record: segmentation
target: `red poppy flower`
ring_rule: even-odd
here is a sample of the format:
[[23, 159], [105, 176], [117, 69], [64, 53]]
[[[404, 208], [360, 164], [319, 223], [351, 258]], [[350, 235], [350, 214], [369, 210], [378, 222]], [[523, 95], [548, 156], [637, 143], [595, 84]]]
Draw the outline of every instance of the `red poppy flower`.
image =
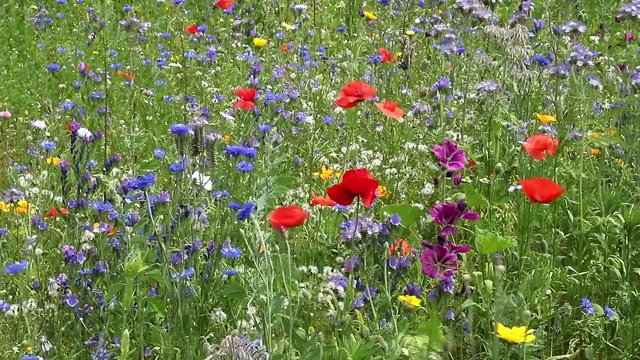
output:
[[256, 96], [256, 89], [250, 88], [240, 88], [235, 91], [236, 95], [240, 98], [234, 105], [235, 107], [246, 110], [251, 110], [256, 106], [253, 102]]
[[522, 179], [520, 182], [523, 191], [531, 202], [546, 203], [550, 203], [564, 193], [566, 189], [561, 187], [560, 185], [550, 179], [542, 178], [533, 178], [531, 179]]
[[344, 86], [339, 94], [339, 99], [335, 101], [335, 104], [341, 107], [346, 109], [354, 107], [360, 102], [372, 97], [376, 96], [377, 89], [372, 87], [366, 83], [361, 81], [351, 81]]
[[391, 257], [397, 254], [400, 256], [406, 256], [410, 254], [411, 252], [411, 247], [409, 243], [405, 240], [403, 239], [397, 239], [396, 242], [389, 247]]
[[230, 8], [235, 2], [235, 0], [218, 0], [215, 4], [215, 5], [224, 10], [226, 10]]
[[362, 202], [365, 207], [370, 208], [373, 201], [376, 197], [376, 191], [379, 184], [368, 171], [365, 167], [361, 169], [353, 170], [353, 169], [346, 171], [341, 178], [341, 182], [328, 188], [327, 192], [330, 199], [334, 200], [336, 203], [344, 206], [351, 205], [357, 196], [360, 196]]
[[292, 205], [287, 207], [279, 207], [269, 214], [269, 220], [274, 229], [281, 231], [282, 229], [286, 230], [286, 229], [299, 226], [303, 224], [306, 220], [309, 214], [300, 207], [295, 205]]
[[60, 215], [61, 214], [67, 216], [70, 214], [66, 208], [62, 208], [56, 209], [56, 208], [52, 206], [48, 212], [43, 216], [48, 217], [59, 217]]
[[382, 102], [379, 103], [375, 103], [376, 107], [385, 115], [389, 117], [397, 120], [401, 120], [404, 112], [402, 109], [397, 106], [397, 102], [390, 102], [386, 99], [383, 104]]
[[126, 80], [136, 80], [136, 76], [134, 75], [129, 71], [124, 72], [119, 70], [117, 72], [116, 70], [116, 75], [125, 77]]
[[196, 34], [198, 30], [198, 26], [194, 25], [190, 25], [190, 26], [185, 27], [185, 31], [191, 34]]
[[312, 200], [310, 204], [311, 207], [318, 206], [316, 205], [322, 206], [326, 206], [331, 207], [336, 205], [337, 203], [329, 198], [315, 195], [315, 193], [312, 193]]
[[391, 61], [395, 62], [395, 59], [393, 59], [392, 55], [387, 49], [383, 48], [379, 48], [379, 53], [382, 57], [382, 63], [386, 63]]
[[557, 152], [558, 140], [550, 138], [547, 134], [537, 134], [530, 137], [522, 144], [522, 148], [533, 158], [538, 160], [546, 158], [548, 152], [551, 155], [555, 156]]
[[475, 160], [473, 159], [472, 159], [468, 162], [467, 167], [467, 168], [471, 168], [475, 166], [477, 164]]

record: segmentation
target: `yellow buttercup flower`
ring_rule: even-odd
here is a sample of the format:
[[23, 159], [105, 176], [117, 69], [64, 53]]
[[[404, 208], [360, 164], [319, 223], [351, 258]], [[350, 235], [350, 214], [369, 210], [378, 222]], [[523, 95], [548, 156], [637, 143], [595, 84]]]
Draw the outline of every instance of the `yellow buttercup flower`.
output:
[[411, 30], [407, 30], [406, 33], [406, 35], [410, 36], [415, 35], [415, 31]]
[[508, 328], [501, 323], [497, 323], [497, 327], [496, 331], [497, 337], [509, 343], [513, 344], [528, 343], [532, 342], [536, 338], [533, 334], [534, 330], [533, 329], [529, 329], [525, 326], [516, 327]]
[[56, 157], [49, 157], [45, 159], [45, 160], [47, 164], [53, 164], [54, 166], [58, 166], [60, 164], [61, 160], [60, 158]]
[[13, 204], [9, 203], [8, 204], [0, 201], [0, 211], [4, 212], [8, 212], [13, 208]]
[[379, 18], [376, 15], [371, 12], [367, 11], [366, 10], [363, 14], [366, 19], [369, 20], [376, 20]]
[[287, 30], [294, 30], [295, 28], [295, 26], [285, 22], [282, 22], [281, 25], [283, 27]]
[[396, 58], [398, 58], [402, 57], [403, 54], [404, 53], [400, 51], [395, 54]]
[[223, 141], [229, 141], [231, 137], [229, 136], [231, 135], [223, 135], [222, 138]]
[[588, 138], [593, 138], [600, 137], [601, 135], [601, 133], [597, 132], [589, 132], [587, 135]]
[[422, 301], [421, 299], [415, 296], [411, 295], [400, 295], [399, 294], [398, 299], [406, 305], [410, 307], [415, 308], [420, 306]]
[[31, 4], [30, 9], [34, 10], [38, 10], [38, 7], [36, 5], [32, 5]]
[[535, 114], [536, 116], [540, 121], [541, 122], [546, 125], [552, 122], [556, 122], [557, 121], [555, 117], [551, 115], [547, 115], [536, 113]]
[[596, 156], [600, 155], [601, 154], [601, 150], [597, 148], [592, 148], [590, 151], [591, 155]]
[[327, 180], [333, 176], [337, 178], [341, 177], [341, 173], [335, 172], [331, 169], [323, 165], [320, 172], [314, 172], [313, 175], [319, 177], [323, 180]]
[[93, 55], [98, 55], [99, 53], [99, 51], [95, 50], [93, 51], [92, 52]]
[[253, 38], [253, 44], [258, 47], [264, 47], [268, 42], [268, 40], [263, 38], [261, 38], [255, 37], [257, 38]]

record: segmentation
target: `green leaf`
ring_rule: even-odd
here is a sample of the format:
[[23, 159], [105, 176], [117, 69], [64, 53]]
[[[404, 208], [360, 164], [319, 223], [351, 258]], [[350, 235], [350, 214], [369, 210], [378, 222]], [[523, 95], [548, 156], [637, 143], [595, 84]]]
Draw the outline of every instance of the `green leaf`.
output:
[[230, 284], [219, 293], [221, 297], [233, 299], [238, 300], [243, 300], [246, 298], [247, 294], [246, 290], [241, 286], [241, 285], [233, 283], [235, 284]]
[[283, 175], [275, 177], [272, 181], [272, 186], [278, 186], [283, 187], [289, 189], [293, 189], [297, 187], [298, 178], [293, 176], [292, 176]]
[[476, 229], [476, 246], [478, 253], [483, 254], [492, 254], [517, 245], [517, 241], [511, 237], [504, 237], [488, 231], [481, 228]]
[[394, 205], [389, 205], [382, 207], [382, 211], [390, 215], [397, 214], [401, 217], [401, 224], [406, 227], [407, 227], [416, 222], [423, 213], [423, 211], [417, 207], [409, 204], [396, 204]]
[[465, 183], [461, 184], [461, 188], [466, 197], [466, 202], [470, 208], [479, 208], [488, 207], [489, 203], [483, 195], [477, 192], [475, 188], [470, 184]]
[[155, 296], [153, 297], [147, 297], [146, 300], [149, 307], [154, 311], [162, 318], [166, 318], [167, 315], [166, 306], [164, 302], [159, 296]]

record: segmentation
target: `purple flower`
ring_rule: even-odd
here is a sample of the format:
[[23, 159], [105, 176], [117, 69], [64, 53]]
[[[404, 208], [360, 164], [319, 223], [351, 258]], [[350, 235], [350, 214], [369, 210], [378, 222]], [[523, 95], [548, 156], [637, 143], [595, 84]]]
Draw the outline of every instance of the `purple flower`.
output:
[[432, 278], [437, 279], [435, 278], [443, 279], [453, 275], [458, 267], [458, 261], [456, 252], [451, 252], [447, 246], [440, 245], [436, 245], [432, 248], [425, 248], [420, 258], [421, 263], [423, 264], [422, 269], [422, 273]]
[[436, 156], [440, 162], [440, 164], [446, 168], [451, 171], [458, 171], [464, 169], [464, 164], [467, 160], [464, 150], [458, 149], [458, 145], [448, 140], [445, 140], [442, 146], [437, 144], [433, 147], [432, 151]]
[[184, 135], [189, 134], [191, 130], [189, 126], [184, 124], [174, 124], [170, 126], [170, 132], [175, 135]]
[[64, 299], [64, 303], [70, 307], [75, 307], [79, 302], [79, 301], [76, 296], [76, 295], [69, 293], [71, 294], [67, 294]]
[[391, 215], [390, 219], [389, 220], [390, 224], [394, 226], [398, 226], [401, 222], [401, 218], [399, 214], [396, 213], [396, 214]]
[[417, 283], [413, 282], [415, 283], [409, 284], [407, 284], [403, 292], [404, 295], [412, 295], [417, 297], [421, 297], [421, 292], [419, 287]]
[[429, 214], [434, 221], [443, 227], [440, 233], [440, 235], [444, 236], [448, 234], [457, 234], [458, 230], [453, 226], [458, 219], [463, 219], [465, 220], [476, 221], [480, 219], [477, 213], [468, 210], [466, 204], [462, 199], [456, 204], [449, 202], [442, 204], [436, 204], [429, 212]]
[[605, 316], [610, 320], [614, 320], [616, 316], [615, 311], [608, 306], [610, 305], [605, 305], [603, 309]]

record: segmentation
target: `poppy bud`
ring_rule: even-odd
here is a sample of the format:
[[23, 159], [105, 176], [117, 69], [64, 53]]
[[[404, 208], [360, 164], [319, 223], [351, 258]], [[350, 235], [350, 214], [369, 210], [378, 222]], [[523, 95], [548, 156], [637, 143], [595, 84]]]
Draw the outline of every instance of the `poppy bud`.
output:
[[494, 168], [494, 171], [496, 175], [500, 175], [504, 171], [503, 164], [501, 163], [497, 163]]
[[445, 176], [447, 177], [445, 178], [451, 178], [453, 175], [453, 171], [447, 171]]
[[430, 91], [428, 87], [421, 87], [419, 90], [419, 96], [421, 97], [425, 97], [429, 94], [429, 90]]
[[434, 186], [437, 187], [439, 185], [440, 181], [438, 177], [434, 177], [433, 182]]

